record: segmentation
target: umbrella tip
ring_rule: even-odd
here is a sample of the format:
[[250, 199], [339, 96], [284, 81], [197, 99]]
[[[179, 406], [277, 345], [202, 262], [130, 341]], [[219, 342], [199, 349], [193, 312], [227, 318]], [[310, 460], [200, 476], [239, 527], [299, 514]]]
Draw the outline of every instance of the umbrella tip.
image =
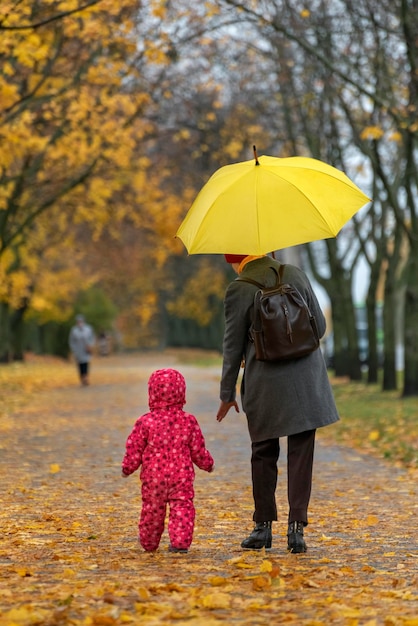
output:
[[259, 163], [257, 153], [256, 147], [257, 146], [253, 145], [253, 150], [255, 161], [255, 165], [259, 165]]

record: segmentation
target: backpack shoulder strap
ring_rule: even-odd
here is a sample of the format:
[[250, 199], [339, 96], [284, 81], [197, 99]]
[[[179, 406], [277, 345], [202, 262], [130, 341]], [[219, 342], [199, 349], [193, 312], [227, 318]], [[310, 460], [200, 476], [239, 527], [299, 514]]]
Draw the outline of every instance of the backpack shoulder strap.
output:
[[241, 282], [245, 282], [250, 283], [256, 286], [260, 289], [264, 289], [265, 286], [262, 284], [250, 278], [243, 278], [239, 276], [236, 279], [235, 277], [235, 281]]
[[[280, 284], [282, 283], [282, 276], [285, 265], [286, 264], [280, 264], [279, 271], [277, 271], [275, 267], [270, 267], [270, 269], [272, 269], [276, 276], [276, 283], [275, 288]], [[260, 289], [266, 289], [266, 286], [261, 283], [250, 278], [246, 278], [239, 276], [234, 280], [238, 281], [250, 283], [256, 286]]]

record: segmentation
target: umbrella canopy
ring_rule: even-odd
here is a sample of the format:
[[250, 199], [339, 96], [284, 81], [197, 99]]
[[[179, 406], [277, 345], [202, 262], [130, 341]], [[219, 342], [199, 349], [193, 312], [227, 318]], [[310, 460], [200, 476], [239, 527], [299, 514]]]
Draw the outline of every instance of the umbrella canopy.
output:
[[214, 173], [198, 194], [176, 234], [181, 240], [190, 254], [208, 253], [249, 254], [258, 255], [300, 244], [336, 236], [343, 226], [369, 199], [343, 172], [319, 160], [303, 157], [278, 158], [269, 156], [261, 156], [258, 160], [254, 147], [255, 159], [222, 167]]

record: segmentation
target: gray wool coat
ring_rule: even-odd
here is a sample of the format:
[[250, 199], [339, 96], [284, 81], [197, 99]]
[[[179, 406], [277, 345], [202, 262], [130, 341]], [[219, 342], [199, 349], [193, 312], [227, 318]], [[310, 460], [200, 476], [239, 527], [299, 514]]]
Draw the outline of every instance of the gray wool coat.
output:
[[78, 363], [88, 363], [91, 359], [91, 348], [94, 346], [95, 340], [93, 331], [90, 325], [84, 323], [82, 324], [73, 326], [70, 332], [69, 339], [69, 346], [74, 356], [75, 361]]
[[[247, 417], [250, 438], [252, 443], [287, 436], [335, 423], [339, 418], [322, 353], [320, 349], [304, 357], [288, 361], [272, 362], [257, 361], [253, 344], [248, 339], [254, 296], [257, 286], [241, 281], [234, 281], [227, 286], [224, 302], [225, 326], [223, 345], [223, 361], [220, 397], [222, 401], [230, 402], [236, 399], [237, 380], [243, 358], [245, 363], [241, 387], [241, 397], [242, 407]], [[316, 319], [320, 336], [324, 334], [326, 326], [325, 318], [306, 274], [296, 266], [286, 265], [283, 275], [283, 281], [295, 285], [303, 295]], [[280, 264], [268, 256], [253, 260], [246, 264], [240, 276], [251, 278], [267, 286], [275, 285], [275, 273], [269, 268]]]

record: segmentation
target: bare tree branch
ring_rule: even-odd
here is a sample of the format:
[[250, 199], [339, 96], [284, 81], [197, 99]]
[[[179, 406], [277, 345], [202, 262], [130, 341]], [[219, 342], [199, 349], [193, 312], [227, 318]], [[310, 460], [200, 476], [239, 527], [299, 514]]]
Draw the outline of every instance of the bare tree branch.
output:
[[101, 2], [103, 0], [91, 0], [85, 4], [75, 9], [69, 11], [61, 12], [55, 15], [35, 23], [31, 24], [16, 26], [8, 26], [4, 23], [8, 16], [7, 14], [1, 23], [0, 21], [0, 30], [16, 31], [29, 30], [35, 29], [45, 25], [64, 18], [82, 11]]

